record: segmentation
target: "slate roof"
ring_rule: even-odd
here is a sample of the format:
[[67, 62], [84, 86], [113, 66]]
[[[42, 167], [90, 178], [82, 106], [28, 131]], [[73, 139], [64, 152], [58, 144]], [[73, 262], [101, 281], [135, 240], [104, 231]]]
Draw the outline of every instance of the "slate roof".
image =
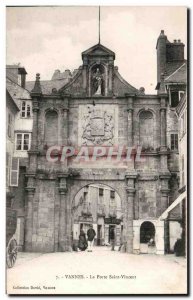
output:
[[17, 100], [22, 99], [28, 100], [28, 99], [30, 100], [31, 99], [29, 91], [25, 89], [16, 83], [11, 80], [12, 79], [6, 78], [6, 88], [13, 100], [17, 103]]
[[184, 63], [179, 67], [172, 73], [167, 77], [165, 78], [165, 82], [168, 83], [175, 83], [186, 84], [187, 82], [187, 65], [188, 64]]
[[16, 102], [11, 96], [7, 89], [6, 90], [6, 103], [8, 106], [9, 101], [12, 103], [16, 111], [19, 111], [20, 110]]
[[[54, 88], [58, 90], [63, 87], [63, 86], [69, 82], [69, 79], [65, 78], [66, 79], [56, 80], [46, 80], [44, 81], [40, 80], [41, 87], [43, 95], [44, 94], [50, 94], [52, 93], [52, 89], [54, 89]], [[26, 84], [26, 89], [30, 92], [34, 87], [35, 81], [27, 81]]]

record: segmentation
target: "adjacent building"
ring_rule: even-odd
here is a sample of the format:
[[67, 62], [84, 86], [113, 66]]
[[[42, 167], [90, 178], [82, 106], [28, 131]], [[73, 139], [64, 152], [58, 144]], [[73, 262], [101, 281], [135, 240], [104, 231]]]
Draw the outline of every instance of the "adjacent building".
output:
[[[168, 109], [168, 115], [173, 115], [176, 120], [176, 126], [170, 133], [168, 139], [170, 142], [170, 149], [172, 153], [169, 160], [176, 161], [178, 160], [179, 166], [176, 165], [176, 170], [173, 174], [173, 180], [171, 177], [171, 187], [175, 187], [169, 197], [169, 206], [159, 219], [165, 219], [166, 243], [166, 251], [169, 253], [174, 251], [174, 246], [177, 239], [182, 239], [185, 244], [186, 230], [186, 192], [185, 194], [186, 186], [187, 154], [187, 137], [186, 133], [187, 123], [187, 106], [186, 102], [187, 96], [187, 63], [184, 57], [184, 44], [179, 40], [174, 40], [172, 44], [168, 40], [166, 36], [162, 30], [159, 40], [158, 47], [160, 47], [159, 55], [161, 58], [161, 62], [158, 66], [158, 87], [159, 85], [160, 72], [162, 72], [164, 79], [164, 85], [168, 95], [168, 100], [169, 104]], [[178, 190], [176, 188], [176, 184], [177, 182]], [[177, 171], [178, 167], [180, 171]]]
[[105, 185], [92, 184], [80, 190], [75, 197], [72, 207], [73, 238], [74, 245], [78, 243], [80, 229], [83, 229], [86, 234], [90, 224], [92, 224], [94, 229], [96, 233], [96, 237], [95, 244], [100, 246], [105, 245], [109, 245], [110, 241], [110, 230], [113, 226], [115, 234], [115, 245], [120, 246], [122, 242], [123, 218], [123, 210], [121, 204], [121, 200], [119, 196], [115, 191], [115, 190]]
[[[26, 181], [25, 174], [28, 167], [28, 151], [31, 146], [31, 138], [33, 122], [32, 101], [29, 91], [25, 90], [26, 76], [27, 73], [25, 68], [18, 65], [8, 65], [6, 68], [6, 99], [7, 103], [6, 107], [7, 111], [7, 143], [6, 152], [7, 158], [6, 163], [7, 185], [11, 191], [9, 194], [10, 202], [6, 205], [10, 206], [17, 211], [17, 225], [16, 234], [18, 245], [20, 250], [24, 250], [24, 239], [25, 217], [25, 187]], [[10, 110], [10, 105], [12, 102], [12, 110]]]

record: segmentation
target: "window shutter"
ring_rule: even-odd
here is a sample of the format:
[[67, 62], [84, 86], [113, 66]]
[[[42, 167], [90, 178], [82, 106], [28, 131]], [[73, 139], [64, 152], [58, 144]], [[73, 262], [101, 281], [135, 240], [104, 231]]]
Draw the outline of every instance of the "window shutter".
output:
[[18, 186], [19, 170], [19, 158], [14, 158], [13, 156], [12, 161], [11, 167], [10, 182], [10, 186]]
[[9, 177], [10, 171], [9, 173], [10, 163], [10, 155], [7, 151], [6, 154], [6, 186], [9, 186]]

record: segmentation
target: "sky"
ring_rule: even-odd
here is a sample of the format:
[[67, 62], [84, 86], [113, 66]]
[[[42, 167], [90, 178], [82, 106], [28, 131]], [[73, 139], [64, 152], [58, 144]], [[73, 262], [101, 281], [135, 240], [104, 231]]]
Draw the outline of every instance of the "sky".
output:
[[[27, 80], [35, 80], [35, 73], [41, 73], [41, 80], [50, 80], [56, 68], [62, 71], [66, 69], [74, 70], [78, 68], [82, 63], [81, 53], [87, 49], [98, 43], [98, 7], [94, 6], [71, 6], [43, 7], [18, 7], [6, 7], [6, 64], [15, 64], [19, 63], [26, 68], [27, 74]], [[116, 56], [115, 65], [118, 66], [121, 76], [136, 88], [144, 87], [146, 94], [155, 94], [156, 78], [157, 67], [156, 66], [156, 42], [162, 28], [171, 42], [175, 39], [180, 39], [187, 46], [187, 16], [185, 7], [166, 7], [162, 6], [158, 7], [138, 6], [101, 6], [101, 44], [115, 52]], [[186, 57], [186, 46], [185, 48], [185, 59]]]

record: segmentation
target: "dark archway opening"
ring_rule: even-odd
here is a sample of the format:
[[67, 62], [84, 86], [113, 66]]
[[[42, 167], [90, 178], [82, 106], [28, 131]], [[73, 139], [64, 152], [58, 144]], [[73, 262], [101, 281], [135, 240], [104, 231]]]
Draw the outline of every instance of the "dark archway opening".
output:
[[85, 186], [79, 190], [74, 199], [72, 203], [72, 226], [73, 248], [74, 250], [78, 246], [80, 238], [80, 231], [84, 231], [87, 238], [87, 234], [88, 230], [91, 224], [96, 234], [94, 241], [94, 246], [110, 246], [110, 228], [114, 227], [115, 235], [115, 246], [120, 246], [122, 243], [122, 239], [123, 213], [121, 199], [117, 192], [112, 188], [106, 185], [101, 184], [97, 183], [93, 183]]
[[146, 221], [142, 223], [140, 229], [140, 243], [149, 243], [151, 239], [155, 240], [155, 227], [153, 223], [148, 221]]

